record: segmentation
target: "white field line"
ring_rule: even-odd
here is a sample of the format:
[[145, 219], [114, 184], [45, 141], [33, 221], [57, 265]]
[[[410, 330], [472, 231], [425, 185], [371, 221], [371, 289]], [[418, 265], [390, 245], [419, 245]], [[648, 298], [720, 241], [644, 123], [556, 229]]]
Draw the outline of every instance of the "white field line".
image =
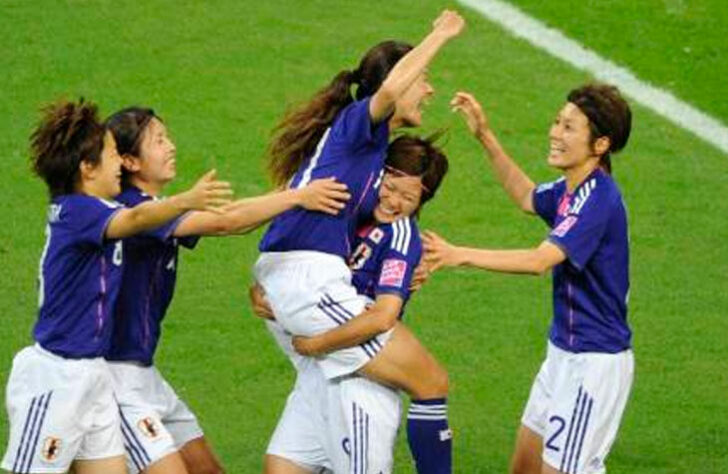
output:
[[500, 0], [457, 0], [462, 4], [477, 11], [487, 18], [501, 25], [516, 36], [526, 40], [535, 46], [568, 63], [577, 68], [588, 72], [601, 81], [616, 85], [621, 91], [646, 107], [656, 112], [675, 124], [691, 132], [728, 154], [728, 127], [666, 91], [642, 81], [628, 70], [602, 58], [579, 43], [565, 36], [560, 32], [527, 15], [516, 8]]

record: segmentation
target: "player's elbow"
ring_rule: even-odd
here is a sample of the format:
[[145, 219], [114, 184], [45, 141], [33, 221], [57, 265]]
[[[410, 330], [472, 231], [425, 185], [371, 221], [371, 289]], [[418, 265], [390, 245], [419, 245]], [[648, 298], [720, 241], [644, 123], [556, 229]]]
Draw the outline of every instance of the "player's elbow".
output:
[[388, 331], [394, 327], [397, 321], [397, 314], [393, 314], [389, 312], [380, 312], [374, 315], [374, 327], [377, 333], [382, 333]]
[[532, 257], [529, 263], [529, 273], [536, 276], [541, 276], [546, 275], [550, 271], [552, 267], [548, 260], [544, 258], [536, 253]]

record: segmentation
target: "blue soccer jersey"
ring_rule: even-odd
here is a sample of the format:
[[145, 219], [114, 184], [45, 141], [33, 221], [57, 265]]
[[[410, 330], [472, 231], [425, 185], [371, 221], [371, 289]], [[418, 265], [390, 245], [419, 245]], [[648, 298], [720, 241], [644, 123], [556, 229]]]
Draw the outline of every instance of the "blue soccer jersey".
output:
[[352, 271], [352, 282], [358, 293], [374, 299], [381, 294], [389, 293], [399, 295], [406, 304], [410, 294], [409, 289], [415, 269], [419, 263], [422, 253], [422, 243], [415, 219], [410, 217], [398, 220], [390, 224], [383, 224], [361, 227], [357, 233], [355, 250], [349, 259], [349, 265]]
[[550, 339], [556, 346], [571, 352], [599, 352], [616, 353], [631, 347], [631, 331], [627, 322], [627, 302], [629, 290], [629, 254], [626, 210], [620, 192], [612, 177], [598, 168], [571, 193], [567, 192], [566, 183], [564, 179], [540, 185], [533, 193], [533, 208], [551, 228], [548, 240], [561, 248], [568, 258], [553, 269], [553, 293], [554, 317], [550, 332]]
[[[129, 238], [125, 239], [125, 268], [120, 291], [115, 310], [115, 323], [111, 346], [105, 358], [112, 361], [133, 361], [150, 366], [161, 334], [161, 323], [172, 298], [176, 281], [178, 250], [180, 244], [190, 248], [195, 246], [199, 237], [174, 238], [173, 233], [184, 215], [160, 227]], [[130, 185], [116, 199], [130, 208], [153, 198]]]
[[113, 215], [122, 208], [120, 204], [81, 194], [72, 194], [54, 198], [49, 207], [46, 231], [47, 238], [39, 266], [39, 316], [33, 332], [34, 339], [46, 350], [67, 358], [90, 358], [103, 356], [108, 348], [111, 336], [113, 307], [117, 296], [122, 274], [123, 247], [121, 240], [109, 240], [105, 238], [105, 231]]
[[376, 187], [382, 172], [388, 143], [389, 130], [386, 121], [376, 124], [372, 123], [369, 113], [369, 98], [349, 104], [337, 116], [331, 126], [323, 135], [314, 153], [297, 172], [290, 183], [291, 188], [303, 187], [313, 179], [332, 177], [347, 185], [351, 198], [344, 209], [336, 216], [296, 208], [283, 213], [274, 219], [260, 243], [259, 249], [263, 252], [278, 252], [298, 250], [312, 250], [340, 256], [345, 259], [351, 254], [356, 227], [362, 216], [370, 215], [377, 201]]

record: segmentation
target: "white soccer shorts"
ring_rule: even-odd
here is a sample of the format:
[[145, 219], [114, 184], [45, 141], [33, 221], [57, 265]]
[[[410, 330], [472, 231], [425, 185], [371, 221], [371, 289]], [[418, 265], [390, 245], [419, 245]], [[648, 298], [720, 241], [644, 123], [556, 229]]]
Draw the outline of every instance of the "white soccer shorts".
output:
[[[351, 283], [351, 273], [344, 260], [337, 256], [311, 251], [295, 251], [291, 252], [261, 254], [255, 266], [255, 276], [258, 283], [262, 286], [278, 323], [289, 333], [295, 335], [312, 336], [337, 327], [364, 311], [371, 299], [358, 295]], [[391, 329], [360, 345], [336, 351], [316, 359], [326, 377], [330, 379], [354, 373], [373, 358], [379, 352], [391, 335]]]
[[119, 362], [108, 362], [121, 415], [121, 431], [123, 435], [128, 469], [131, 474], [139, 472], [168, 455], [178, 451], [187, 443], [204, 435], [195, 416], [154, 366], [145, 367], [135, 363]]
[[6, 390], [6, 402], [10, 424], [10, 434], [6, 453], [2, 462], [2, 468], [14, 473], [66, 473], [74, 460], [92, 460], [116, 457], [124, 454], [118, 407], [113, 393], [112, 382], [107, 363], [102, 358], [84, 359], [66, 359], [48, 352], [36, 344], [21, 350], [14, 359]]
[[613, 354], [607, 353], [573, 353], [562, 350], [549, 342], [546, 357], [534, 382], [521, 422], [543, 438], [543, 459], [548, 465], [565, 473], [594, 474], [606, 472], [604, 461], [615, 439], [631, 389], [634, 370], [634, 358], [631, 350]]
[[289, 396], [284, 410], [266, 452], [291, 461], [313, 472], [334, 472], [338, 474], [390, 474], [392, 470], [394, 447], [401, 414], [401, 402], [397, 392], [359, 376], [355, 376], [326, 380], [319, 366], [309, 359], [309, 364], [300, 364], [295, 388]]

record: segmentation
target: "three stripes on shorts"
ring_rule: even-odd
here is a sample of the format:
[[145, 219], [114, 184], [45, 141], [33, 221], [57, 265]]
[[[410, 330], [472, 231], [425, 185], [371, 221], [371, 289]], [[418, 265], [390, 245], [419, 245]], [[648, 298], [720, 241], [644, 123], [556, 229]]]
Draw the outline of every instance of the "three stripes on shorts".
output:
[[577, 395], [569, 425], [560, 466], [560, 471], [567, 473], [576, 473], [579, 465], [579, 460], [589, 422], [594, 400], [581, 386]]
[[22, 436], [20, 441], [12, 471], [18, 474], [29, 473], [31, 468], [33, 459], [38, 443], [41, 431], [53, 392], [52, 390], [41, 395], [32, 398], [30, 407], [24, 424]]

